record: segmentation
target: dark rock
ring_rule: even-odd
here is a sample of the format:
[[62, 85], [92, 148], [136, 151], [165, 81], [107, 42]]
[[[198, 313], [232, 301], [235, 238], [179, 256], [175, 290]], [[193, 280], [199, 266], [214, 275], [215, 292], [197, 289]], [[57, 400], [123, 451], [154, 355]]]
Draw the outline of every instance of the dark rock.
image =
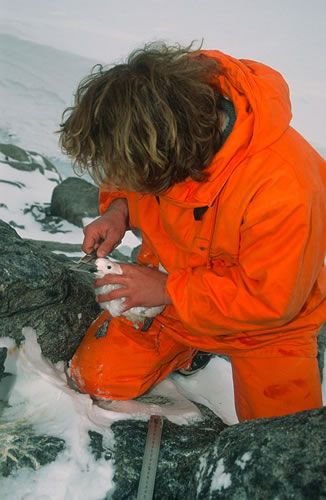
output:
[[[204, 419], [189, 425], [177, 425], [165, 419], [163, 429], [157, 476], [155, 486], [155, 499], [185, 499], [196, 498], [196, 489], [192, 490], [191, 482], [200, 463], [200, 458], [203, 453], [208, 452], [219, 435], [226, 426], [215, 414], [205, 407], [200, 406]], [[131, 420], [117, 421], [111, 426], [115, 439], [114, 459], [115, 469], [114, 480], [115, 486], [112, 498], [114, 500], [131, 499], [136, 498], [148, 426], [147, 422]]]
[[67, 287], [65, 283], [64, 276], [66, 272], [64, 268], [52, 264], [53, 258], [49, 255], [45, 254], [41, 255], [35, 250], [33, 246], [23, 240], [15, 233], [6, 238], [4, 228], [7, 225], [0, 221], [0, 229], [2, 234], [2, 238], [0, 244], [0, 256], [1, 262], [0, 273], [1, 291], [0, 314], [1, 318], [21, 312], [28, 311], [56, 302], [62, 301], [67, 296]]
[[12, 221], [9, 221], [9, 225], [14, 228], [20, 229], [24, 229], [25, 227], [24, 225], [18, 224], [14, 221], [10, 220]]
[[8, 184], [12, 186], [14, 186], [20, 189], [24, 188], [25, 187], [26, 187], [24, 183], [17, 181], [0, 180], [1, 183]]
[[29, 159], [28, 155], [25, 150], [17, 146], [10, 144], [5, 144], [1, 143], [0, 146], [0, 152], [4, 154], [5, 156], [17, 161], [21, 162], [25, 162]]
[[101, 460], [99, 459], [103, 458], [106, 460], [110, 460], [112, 458], [113, 452], [112, 450], [108, 448], [103, 445], [103, 435], [95, 431], [89, 431], [88, 433], [89, 435], [90, 441], [89, 445], [91, 452], [94, 456], [96, 461], [97, 460]]
[[[326, 443], [326, 408], [299, 413], [279, 418], [255, 420], [230, 427], [220, 434], [215, 444], [208, 453], [203, 454], [201, 459], [202, 463], [214, 463], [215, 467], [210, 471], [208, 467], [201, 475], [196, 498], [228, 498], [232, 499], [271, 498], [286, 499], [290, 498], [301, 499], [316, 499], [325, 498], [326, 492], [326, 456], [324, 452]], [[226, 485], [230, 479], [230, 486], [222, 487], [223, 479], [217, 475], [218, 468], [220, 473], [229, 474], [226, 479]]]
[[5, 162], [12, 167], [18, 170], [24, 171], [31, 172], [38, 170], [43, 174], [44, 174], [44, 167], [43, 167], [37, 163], [33, 162], [26, 162], [10, 161]]
[[59, 438], [48, 436], [36, 435], [31, 425], [23, 421], [11, 422], [6, 422], [2, 421], [0, 424], [0, 477], [7, 477], [19, 468], [27, 467], [36, 470], [42, 466], [55, 460], [60, 452], [65, 448], [65, 441]]
[[46, 171], [51, 172], [55, 175], [50, 179], [57, 183], [61, 182], [62, 178], [55, 166], [45, 157], [35, 152], [25, 150], [19, 147], [12, 144], [0, 144], [0, 151], [5, 157], [5, 159], [0, 161], [5, 164], [18, 170], [32, 172], [38, 169], [43, 175]]
[[[201, 407], [204, 415], [204, 421], [186, 426], [178, 426], [168, 421], [164, 422], [154, 496], [158, 500], [201, 500], [220, 498], [247, 500], [273, 498], [283, 500], [290, 498], [302, 500], [326, 498], [326, 456], [324, 452], [326, 444], [326, 408], [299, 413], [279, 418], [255, 420], [233, 426], [228, 428], [210, 411]], [[115, 470], [114, 481], [116, 485], [112, 499], [132, 499], [136, 497], [147, 431], [147, 423], [127, 420], [114, 423], [112, 427], [116, 443], [114, 452]]]
[[132, 249], [131, 256], [131, 261], [133, 262], [137, 262], [137, 258], [140, 250], [141, 249], [141, 245], [139, 245], [137, 246]]
[[5, 362], [7, 354], [7, 348], [3, 347], [4, 348], [0, 348], [0, 382], [2, 378], [5, 370]]
[[0, 230], [2, 237], [0, 241], [0, 311], [1, 325], [0, 336], [11, 336], [19, 343], [23, 338], [22, 327], [29, 326], [35, 329], [43, 354], [53, 362], [70, 359], [80, 342], [87, 328], [99, 312], [99, 308], [94, 299], [94, 293], [92, 285], [92, 277], [84, 273], [77, 273], [69, 269], [67, 262], [41, 249], [36, 245], [21, 239], [13, 229], [0, 220]]
[[70, 177], [66, 179], [54, 189], [51, 202], [51, 215], [58, 216], [80, 227], [83, 227], [83, 218], [88, 217], [93, 218], [98, 216], [98, 188], [92, 184], [80, 178]]
[[[33, 203], [25, 208], [23, 211], [23, 214], [30, 213], [38, 224], [40, 224], [42, 231], [47, 232], [51, 234], [62, 233], [66, 233], [70, 231], [62, 228], [64, 221], [59, 217], [51, 215], [51, 211], [50, 204], [46, 203], [42, 204], [38, 203]], [[80, 245], [78, 245], [78, 251], [80, 251]]]

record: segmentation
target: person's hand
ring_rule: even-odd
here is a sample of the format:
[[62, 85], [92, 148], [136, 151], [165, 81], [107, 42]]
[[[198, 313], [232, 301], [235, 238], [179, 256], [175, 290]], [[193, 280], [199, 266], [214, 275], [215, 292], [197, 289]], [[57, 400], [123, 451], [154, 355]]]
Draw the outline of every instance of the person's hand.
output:
[[129, 217], [127, 200], [121, 198], [113, 201], [107, 211], [107, 212], [84, 228], [84, 239], [82, 249], [86, 254], [96, 251], [98, 257], [104, 257], [119, 245], [128, 227], [128, 221]]
[[114, 290], [107, 294], [97, 295], [97, 302], [103, 302], [121, 298], [125, 298], [124, 305], [124, 312], [133, 307], [141, 306], [144, 307], [150, 307], [171, 304], [171, 300], [166, 291], [166, 282], [169, 275], [156, 269], [136, 264], [121, 264], [122, 275], [112, 274], [108, 274], [101, 278], [96, 280], [94, 284], [95, 288], [110, 284], [117, 284], [121, 287]]

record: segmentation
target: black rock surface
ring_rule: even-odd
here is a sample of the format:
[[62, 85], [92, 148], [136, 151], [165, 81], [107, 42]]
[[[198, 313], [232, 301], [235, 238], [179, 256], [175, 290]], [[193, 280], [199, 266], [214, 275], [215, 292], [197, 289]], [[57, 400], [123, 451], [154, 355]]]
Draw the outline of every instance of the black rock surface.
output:
[[94, 218], [98, 216], [98, 188], [92, 184], [82, 179], [73, 177], [69, 177], [57, 186], [53, 191], [51, 202], [51, 215], [60, 217], [67, 220], [76, 226], [83, 227], [83, 218], [89, 217]]
[[7, 348], [3, 347], [4, 348], [0, 348], [0, 382], [2, 378], [5, 371], [5, 362], [7, 354]]
[[55, 166], [44, 156], [32, 151], [28, 151], [12, 144], [6, 144], [0, 143], [0, 153], [5, 157], [1, 161], [17, 170], [31, 172], [37, 170], [43, 174], [47, 171], [54, 173], [53, 181], [58, 183], [62, 180], [61, 176]]
[[99, 308], [94, 299], [94, 293], [92, 285], [92, 277], [85, 274], [71, 271], [65, 261], [56, 257], [52, 254], [41, 249], [36, 245], [21, 239], [13, 229], [4, 222], [0, 221], [0, 230], [1, 234], [0, 245], [0, 319], [1, 323], [0, 336], [9, 336], [19, 342], [23, 339], [22, 328], [28, 326], [35, 329], [43, 354], [53, 362], [70, 359], [80, 342], [87, 328], [99, 312]]
[[[205, 420], [186, 426], [178, 426], [166, 420], [164, 424], [155, 486], [154, 499], [161, 500], [185, 500], [228, 499], [236, 500], [269, 499], [285, 500], [290, 498], [302, 500], [326, 498], [326, 408], [299, 413], [279, 418], [254, 420], [228, 427], [209, 410], [201, 407]], [[115, 471], [114, 480], [116, 487], [111, 498], [118, 500], [136, 498], [147, 431], [147, 423], [138, 421], [128, 420], [114, 423], [112, 427], [116, 443], [114, 454]]]

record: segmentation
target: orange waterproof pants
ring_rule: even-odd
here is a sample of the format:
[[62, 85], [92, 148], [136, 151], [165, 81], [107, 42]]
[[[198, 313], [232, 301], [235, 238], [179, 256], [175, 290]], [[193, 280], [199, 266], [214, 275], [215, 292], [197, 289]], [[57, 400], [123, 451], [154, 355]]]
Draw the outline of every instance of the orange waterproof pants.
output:
[[129, 321], [122, 318], [111, 318], [107, 312], [103, 312], [90, 327], [71, 361], [70, 368], [70, 375], [81, 392], [85, 392], [96, 398], [125, 400], [132, 399], [146, 392], [150, 387], [166, 378], [168, 374], [180, 368], [189, 367], [195, 350], [177, 342], [167, 335], [161, 335], [161, 326], [155, 320], [147, 332], [135, 329]]
[[[163, 330], [159, 322], [155, 320], [147, 332], [135, 329], [128, 320], [120, 318], [112, 318], [104, 311], [90, 327], [71, 361], [70, 375], [81, 392], [87, 393], [96, 398], [107, 399], [132, 399], [146, 392], [150, 387], [164, 379], [168, 374], [178, 369], [188, 367], [194, 354], [195, 350], [174, 340], [168, 333], [167, 328]], [[231, 357], [234, 385], [235, 405], [239, 421], [264, 417], [280, 416], [322, 406], [321, 387], [317, 360], [313, 358], [299, 358], [290, 355], [278, 358], [248, 357]]]
[[316, 358], [286, 356], [278, 358], [258, 358], [236, 357], [231, 358], [236, 411], [240, 421], [258, 418], [279, 416], [320, 407], [322, 406], [321, 384], [318, 363]]

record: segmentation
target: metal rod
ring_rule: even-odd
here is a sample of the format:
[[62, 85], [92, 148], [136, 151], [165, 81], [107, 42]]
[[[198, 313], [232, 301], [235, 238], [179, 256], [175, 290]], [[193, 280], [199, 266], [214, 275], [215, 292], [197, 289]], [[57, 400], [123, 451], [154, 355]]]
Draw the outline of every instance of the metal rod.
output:
[[137, 496], [137, 500], [152, 500], [153, 496], [158, 460], [160, 450], [160, 446], [163, 424], [163, 416], [153, 415], [149, 419], [148, 429], [142, 466]]

